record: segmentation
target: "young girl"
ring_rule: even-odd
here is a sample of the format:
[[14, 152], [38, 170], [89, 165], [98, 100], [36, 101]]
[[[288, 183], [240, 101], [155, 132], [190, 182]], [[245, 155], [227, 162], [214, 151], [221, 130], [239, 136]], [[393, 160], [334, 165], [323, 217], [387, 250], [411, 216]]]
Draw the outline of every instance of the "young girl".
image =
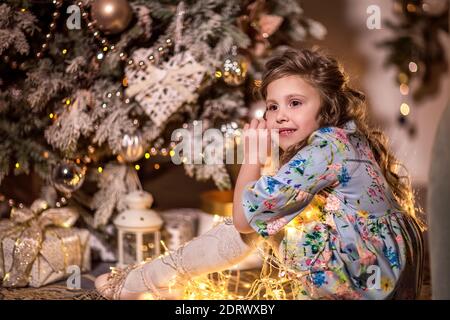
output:
[[[270, 60], [267, 64], [261, 87], [261, 91], [267, 106], [263, 121], [253, 120], [245, 126], [244, 131], [256, 129], [278, 130], [282, 165], [274, 175], [261, 175], [261, 163], [243, 162], [235, 188], [233, 217], [174, 252], [139, 266], [132, 266], [97, 279], [96, 286], [104, 296], [111, 298], [142, 298], [144, 292], [151, 293], [152, 297], [164, 298], [170, 279], [181, 285], [190, 276], [224, 269], [240, 261], [263, 239], [272, 240], [278, 247], [277, 254], [295, 277], [301, 280], [304, 289], [297, 293], [297, 298], [326, 299], [415, 299], [420, 292], [423, 261], [423, 243], [420, 226], [415, 215], [413, 195], [408, 178], [399, 176], [398, 170], [400, 165], [389, 151], [383, 134], [369, 126], [363, 94], [349, 87], [347, 77], [336, 60], [316, 52], [301, 50], [287, 52]], [[250, 154], [245, 152], [245, 160], [251, 159]]]

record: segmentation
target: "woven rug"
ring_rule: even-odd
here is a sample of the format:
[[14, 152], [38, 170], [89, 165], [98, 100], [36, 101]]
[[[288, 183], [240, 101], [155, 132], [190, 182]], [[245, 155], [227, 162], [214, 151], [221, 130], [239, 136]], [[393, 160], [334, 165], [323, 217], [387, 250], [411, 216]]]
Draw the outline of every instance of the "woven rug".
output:
[[68, 289], [66, 284], [64, 281], [38, 288], [33, 288], [29, 287], [12, 289], [13, 288], [4, 288], [0, 287], [0, 300], [105, 300], [94, 288], [93, 290], [93, 285], [95, 278], [93, 275], [87, 274], [82, 276], [82, 289], [76, 290]]
[[51, 285], [40, 288], [33, 288], [11, 289], [6, 289], [4, 288], [0, 289], [0, 300], [104, 300], [104, 298], [98, 294], [95, 290], [68, 290], [65, 286], [55, 285]]
[[[82, 274], [81, 289], [79, 290], [70, 290], [64, 281], [38, 288], [19, 288], [13, 289], [0, 287], [0, 300], [105, 300], [102, 296], [98, 294], [94, 287], [95, 276], [91, 274]], [[248, 286], [245, 287], [240, 284], [247, 284], [251, 283], [260, 276], [261, 269], [253, 269], [251, 270], [240, 271], [238, 276], [236, 278], [236, 271], [233, 271], [234, 277], [231, 278], [229, 282], [229, 290], [244, 295], [249, 291]]]

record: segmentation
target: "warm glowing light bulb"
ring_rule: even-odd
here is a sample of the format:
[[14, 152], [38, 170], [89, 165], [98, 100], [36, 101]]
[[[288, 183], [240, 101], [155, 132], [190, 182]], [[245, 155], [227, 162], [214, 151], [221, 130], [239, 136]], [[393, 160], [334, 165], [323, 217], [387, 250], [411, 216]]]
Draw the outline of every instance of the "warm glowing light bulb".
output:
[[400, 83], [407, 83], [409, 79], [408, 80], [408, 75], [402, 72], [398, 75], [398, 79]]
[[409, 86], [407, 84], [403, 83], [400, 86], [400, 91], [402, 95], [408, 95], [409, 93]]
[[414, 73], [418, 71], [418, 67], [416, 63], [414, 62], [410, 62], [408, 66], [410, 71]]
[[403, 116], [405, 116], [409, 115], [410, 111], [410, 108], [408, 104], [404, 103], [402, 103], [400, 107], [400, 111]]

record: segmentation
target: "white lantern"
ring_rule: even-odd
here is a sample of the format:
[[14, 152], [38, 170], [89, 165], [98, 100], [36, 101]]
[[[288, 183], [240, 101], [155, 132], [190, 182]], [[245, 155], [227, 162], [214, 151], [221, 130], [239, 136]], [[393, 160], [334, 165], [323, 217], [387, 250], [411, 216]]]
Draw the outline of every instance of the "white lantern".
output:
[[129, 264], [135, 264], [160, 255], [161, 228], [163, 221], [159, 215], [153, 210], [149, 209], [153, 203], [153, 199], [152, 195], [145, 191], [139, 190], [126, 195], [124, 200], [128, 209], [119, 214], [115, 219], [114, 223], [118, 230], [118, 267], [123, 267]]

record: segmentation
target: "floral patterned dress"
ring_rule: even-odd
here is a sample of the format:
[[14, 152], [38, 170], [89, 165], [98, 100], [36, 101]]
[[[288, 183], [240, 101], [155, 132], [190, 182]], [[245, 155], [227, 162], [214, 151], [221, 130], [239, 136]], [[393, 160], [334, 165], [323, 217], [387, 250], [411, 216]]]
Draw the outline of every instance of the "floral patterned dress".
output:
[[357, 132], [355, 122], [349, 121], [342, 127], [324, 127], [314, 132], [310, 137], [307, 145], [273, 175], [263, 175], [259, 180], [250, 182], [243, 191], [242, 202], [245, 214], [250, 225], [264, 238], [270, 239], [281, 234], [277, 253], [285, 266], [303, 283], [303, 289], [298, 294], [298, 299], [373, 299], [416, 298], [420, 289], [423, 258], [423, 242], [421, 232], [414, 220], [402, 211], [395, 199], [377, 163], [365, 137]]

